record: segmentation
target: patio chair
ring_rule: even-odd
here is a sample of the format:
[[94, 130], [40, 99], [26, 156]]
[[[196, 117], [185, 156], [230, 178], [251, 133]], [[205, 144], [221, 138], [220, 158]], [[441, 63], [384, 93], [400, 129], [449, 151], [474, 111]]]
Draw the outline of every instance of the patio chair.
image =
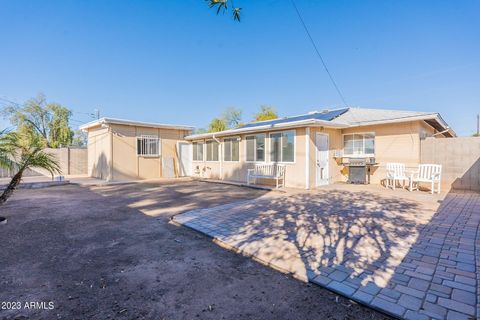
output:
[[401, 181], [403, 182], [403, 186], [405, 189], [405, 181], [410, 181], [410, 178], [406, 175], [405, 164], [401, 163], [387, 163], [386, 166], [386, 187], [395, 190], [397, 181]]
[[427, 183], [431, 183], [431, 193], [433, 194], [435, 191], [435, 183], [438, 187], [437, 189], [437, 193], [440, 193], [441, 189], [441, 176], [442, 166], [435, 164], [420, 164], [418, 170], [418, 171], [413, 173], [411, 178], [409, 187], [410, 191], [418, 190], [419, 183], [423, 182]]
[[253, 178], [255, 184], [257, 178], [266, 179], [272, 179], [276, 180], [276, 186], [277, 190], [280, 186], [284, 187], [285, 183], [285, 165], [279, 164], [255, 164], [254, 169], [247, 169], [247, 184], [250, 185]]

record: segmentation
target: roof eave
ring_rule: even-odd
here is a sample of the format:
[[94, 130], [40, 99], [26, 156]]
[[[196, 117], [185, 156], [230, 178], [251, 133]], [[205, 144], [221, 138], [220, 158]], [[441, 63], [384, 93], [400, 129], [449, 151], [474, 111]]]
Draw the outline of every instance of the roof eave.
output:
[[395, 123], [399, 123], [413, 121], [432, 120], [436, 120], [439, 124], [447, 132], [453, 137], [457, 136], [453, 129], [449, 127], [447, 123], [443, 120], [439, 113], [433, 113], [424, 115], [408, 117], [394, 119], [386, 120], [371, 121], [351, 124], [350, 127], [361, 127], [374, 125], [378, 125]]
[[139, 126], [157, 128], [172, 129], [191, 131], [195, 128], [191, 126], [181, 125], [175, 125], [167, 124], [153, 123], [137, 121], [133, 121], [121, 119], [109, 118], [103, 118], [84, 124], [79, 127], [80, 130], [85, 131], [93, 127], [100, 126], [104, 124], [115, 124], [133, 126]]
[[215, 137], [226, 136], [231, 136], [250, 133], [261, 132], [291, 128], [311, 126], [316, 127], [323, 127], [340, 129], [349, 127], [348, 125], [343, 123], [333, 123], [333, 122], [314, 119], [310, 119], [308, 120], [304, 120], [284, 123], [269, 125], [245, 128], [234, 129], [211, 133], [200, 134], [187, 136], [184, 138], [187, 140], [198, 140]]

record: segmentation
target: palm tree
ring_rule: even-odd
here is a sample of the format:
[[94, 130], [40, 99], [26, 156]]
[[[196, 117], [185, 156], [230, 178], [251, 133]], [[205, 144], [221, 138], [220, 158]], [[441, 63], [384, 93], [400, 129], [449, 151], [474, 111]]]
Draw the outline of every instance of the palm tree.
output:
[[49, 172], [52, 176], [57, 173], [61, 172], [58, 162], [54, 156], [43, 151], [44, 144], [38, 135], [20, 135], [16, 133], [6, 133], [8, 134], [3, 134], [0, 140], [0, 161], [7, 161], [4, 163], [17, 171], [0, 197], [0, 205], [6, 202], [8, 198], [12, 195], [22, 178], [24, 171], [30, 168], [39, 168], [44, 169]]
[[11, 168], [13, 163], [10, 158], [9, 156], [11, 148], [11, 135], [7, 133], [7, 129], [0, 131], [0, 168], [4, 168], [9, 169]]

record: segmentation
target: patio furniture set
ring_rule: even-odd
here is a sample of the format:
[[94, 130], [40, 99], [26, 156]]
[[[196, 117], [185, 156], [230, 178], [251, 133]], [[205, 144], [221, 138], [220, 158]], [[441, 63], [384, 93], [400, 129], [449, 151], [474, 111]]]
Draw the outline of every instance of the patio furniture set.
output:
[[431, 193], [440, 193], [441, 187], [441, 176], [442, 166], [435, 164], [421, 164], [416, 168], [408, 168], [402, 163], [386, 163], [386, 187], [395, 190], [397, 182], [401, 182], [404, 188], [407, 181], [409, 191], [418, 190], [420, 183], [430, 183], [431, 187]]

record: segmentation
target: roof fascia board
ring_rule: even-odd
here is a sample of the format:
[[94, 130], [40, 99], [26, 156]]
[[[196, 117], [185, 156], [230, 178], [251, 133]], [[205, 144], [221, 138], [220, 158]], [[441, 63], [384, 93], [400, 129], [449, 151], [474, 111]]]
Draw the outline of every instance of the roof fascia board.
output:
[[369, 121], [350, 125], [350, 127], [361, 127], [375, 125], [406, 122], [412, 121], [431, 120], [435, 120], [446, 130], [448, 129], [452, 136], [456, 136], [456, 134], [441, 117], [439, 113], [433, 113], [431, 114], [400, 118], [388, 120]]
[[378, 120], [368, 121], [357, 123], [350, 124], [350, 127], [357, 127], [364, 126], [377, 125], [395, 123], [407, 122], [412, 121], [423, 120], [436, 119], [437, 115], [438, 114], [431, 114], [429, 115], [422, 115], [418, 116], [406, 117], [399, 118], [387, 120]]
[[81, 131], [82, 130], [86, 130], [93, 127], [105, 124], [114, 124], [134, 126], [152, 127], [155, 128], [174, 129], [191, 131], [195, 128], [191, 126], [181, 125], [175, 125], [167, 124], [153, 123], [127, 120], [111, 118], [102, 118], [97, 120], [87, 123], [79, 127]]
[[349, 126], [343, 123], [334, 123], [329, 121], [325, 121], [316, 119], [309, 119], [305, 120], [283, 123], [279, 124], [259, 126], [255, 127], [234, 129], [211, 133], [200, 134], [196, 135], [191, 135], [184, 138], [190, 140], [197, 140], [201, 139], [210, 138], [214, 135], [217, 137], [222, 136], [229, 136], [249, 133], [262, 132], [274, 130], [278, 130], [288, 128], [311, 126], [324, 127], [341, 129]]

